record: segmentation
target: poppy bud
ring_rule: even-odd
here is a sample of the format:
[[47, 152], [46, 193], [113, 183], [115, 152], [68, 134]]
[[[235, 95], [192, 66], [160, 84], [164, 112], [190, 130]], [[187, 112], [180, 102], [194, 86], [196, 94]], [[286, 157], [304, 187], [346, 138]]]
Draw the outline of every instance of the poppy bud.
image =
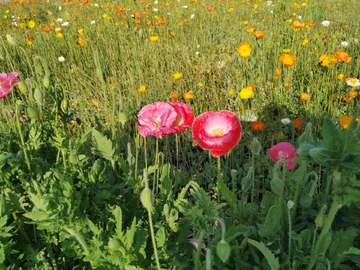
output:
[[254, 155], [259, 155], [259, 154], [261, 150], [261, 144], [256, 137], [254, 137], [250, 146], [251, 150]]
[[73, 164], [77, 164], [78, 163], [78, 159], [76, 154], [70, 154], [69, 158], [69, 162]]
[[312, 197], [310, 195], [306, 194], [305, 196], [301, 197], [300, 202], [300, 204], [304, 207], [309, 207], [311, 205], [312, 201]]
[[96, 72], [97, 76], [102, 84], [105, 84], [106, 80], [105, 82], [105, 77], [103, 72], [101, 68], [96, 68]]
[[153, 202], [152, 196], [152, 192], [148, 189], [150, 188], [145, 188], [142, 192], [140, 196], [140, 199], [144, 207], [149, 211], [151, 211], [152, 207], [152, 200]]
[[127, 120], [127, 116], [123, 113], [119, 113], [118, 118], [120, 123], [124, 126]]
[[291, 200], [290, 199], [287, 203], [287, 205], [288, 209], [292, 209], [293, 205], [294, 207], [294, 202]]
[[36, 102], [40, 105], [44, 105], [44, 94], [40, 88], [35, 88], [34, 94], [34, 98]]
[[217, 245], [217, 253], [220, 259], [225, 263], [228, 259], [230, 255], [231, 251], [231, 247], [230, 246], [226, 241], [222, 239]]
[[68, 98], [64, 98], [61, 102], [61, 106], [60, 104], [61, 109], [65, 115], [66, 113], [67, 115], [69, 107], [69, 103], [67, 99]]
[[32, 119], [36, 120], [40, 118], [39, 112], [38, 111], [35, 107], [31, 106], [27, 106], [26, 108], [26, 112], [28, 116]]
[[5, 49], [1, 44], [0, 46], [0, 58], [1, 60], [5, 60], [6, 56], [6, 53]]
[[247, 247], [247, 243], [248, 237], [245, 237], [242, 241], [240, 245], [240, 249], [245, 249]]
[[19, 44], [19, 41], [16, 37], [9, 34], [6, 35], [7, 40], [10, 45], [15, 46]]
[[209, 247], [206, 252], [206, 269], [211, 269], [211, 250]]
[[231, 173], [231, 177], [234, 178], [237, 176], [237, 170], [233, 169], [232, 169], [230, 173]]
[[28, 89], [26, 83], [22, 81], [18, 82], [18, 85], [17, 85], [19, 89], [22, 94], [27, 95], [28, 93]]
[[270, 183], [272, 191], [276, 194], [278, 195], [282, 194], [282, 193], [284, 189], [284, 185], [281, 179], [277, 178], [273, 178], [275, 179], [272, 179]]
[[121, 242], [117, 239], [110, 239], [108, 243], [109, 249], [114, 251], [119, 249], [121, 246]]
[[315, 224], [320, 228], [323, 227], [325, 219], [325, 213], [327, 209], [327, 207], [328, 206], [324, 205], [321, 210], [319, 214], [315, 220]]
[[45, 88], [49, 88], [50, 84], [50, 77], [49, 76], [45, 76], [43, 82], [43, 86], [44, 84]]
[[309, 151], [310, 153], [310, 150], [314, 148], [314, 145], [310, 143], [305, 142], [303, 143], [302, 143], [296, 151], [299, 156], [302, 157], [309, 158], [310, 156]]

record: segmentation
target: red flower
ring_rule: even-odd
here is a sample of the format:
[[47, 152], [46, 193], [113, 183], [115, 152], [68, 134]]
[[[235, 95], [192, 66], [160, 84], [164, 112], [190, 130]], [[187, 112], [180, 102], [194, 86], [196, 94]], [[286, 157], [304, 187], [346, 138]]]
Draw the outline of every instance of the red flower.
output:
[[[269, 149], [268, 152], [270, 157], [274, 162], [278, 162], [279, 160], [284, 159], [287, 161], [287, 168], [288, 170], [293, 169], [296, 163], [295, 163], [291, 161], [292, 159], [297, 157], [294, 146], [289, 143], [285, 142], [282, 142], [278, 144]], [[284, 166], [284, 162], [282, 162], [280, 166]]]
[[168, 102], [175, 110], [177, 114], [175, 121], [172, 123], [171, 128], [177, 130], [173, 133], [178, 133], [183, 131], [191, 126], [194, 120], [194, 114], [190, 107], [187, 104], [179, 102]]
[[298, 128], [299, 133], [302, 125], [301, 118], [297, 118], [294, 123], [294, 127], [298, 127]]
[[207, 112], [200, 115], [196, 118], [193, 124], [192, 130], [193, 140], [198, 141], [198, 145], [202, 148], [206, 150], [211, 150], [212, 157], [217, 157], [225, 154], [231, 150], [238, 142], [241, 136], [242, 128], [237, 116], [233, 113], [229, 111], [220, 111], [216, 112]]
[[261, 121], [258, 121], [254, 122], [251, 126], [254, 131], [257, 131], [255, 130], [259, 129], [259, 131], [263, 131], [265, 127], [265, 124]]

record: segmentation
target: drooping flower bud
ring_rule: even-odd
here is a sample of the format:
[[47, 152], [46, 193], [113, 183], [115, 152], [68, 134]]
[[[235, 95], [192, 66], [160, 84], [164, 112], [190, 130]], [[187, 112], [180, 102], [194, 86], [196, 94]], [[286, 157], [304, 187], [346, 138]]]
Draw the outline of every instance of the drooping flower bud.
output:
[[68, 99], [65, 97], [61, 102], [60, 106], [63, 113], [66, 114], [68, 113], [69, 105]]
[[39, 112], [38, 111], [35, 107], [31, 106], [27, 106], [26, 108], [26, 112], [28, 116], [32, 119], [36, 120], [40, 118]]
[[256, 137], [254, 137], [250, 146], [252, 153], [256, 155], [260, 155], [259, 154], [261, 150], [261, 144]]
[[140, 199], [144, 207], [149, 211], [153, 210], [152, 209], [153, 204], [152, 193], [150, 189], [149, 188], [145, 188], [142, 192], [140, 196]]
[[272, 179], [270, 183], [272, 191], [276, 194], [278, 195], [282, 194], [284, 189], [284, 185], [281, 179], [277, 178], [273, 178], [275, 179]]
[[50, 84], [50, 77], [49, 76], [45, 76], [43, 82], [43, 84], [45, 88], [49, 88]]
[[27, 95], [29, 91], [28, 90], [26, 83], [23, 81], [18, 82], [18, 85], [17, 85], [19, 89], [22, 94]]
[[43, 91], [39, 88], [35, 88], [34, 93], [34, 98], [37, 103], [42, 106], [43, 104], [44, 106], [44, 95]]
[[7, 40], [10, 45], [15, 46], [19, 44], [19, 41], [16, 37], [9, 34], [6, 35]]
[[308, 194], [306, 194], [306, 195], [300, 198], [300, 204], [304, 207], [309, 207], [311, 205], [312, 201], [312, 197]]
[[327, 211], [327, 207], [328, 206], [324, 205], [321, 210], [319, 214], [315, 220], [315, 223], [319, 228], [323, 227], [325, 219], [325, 212]]
[[230, 246], [226, 241], [222, 239], [217, 245], [217, 254], [222, 261], [223, 262], [225, 263], [228, 259], [230, 255], [231, 251], [231, 247]]
[[78, 162], [78, 158], [76, 154], [70, 154], [69, 158], [69, 162], [73, 164], [77, 164]]

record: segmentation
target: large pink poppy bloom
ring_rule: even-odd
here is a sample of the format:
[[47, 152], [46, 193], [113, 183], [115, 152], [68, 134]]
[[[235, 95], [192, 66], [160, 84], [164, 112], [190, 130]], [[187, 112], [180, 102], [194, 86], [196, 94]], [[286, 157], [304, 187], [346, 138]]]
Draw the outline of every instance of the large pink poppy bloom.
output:
[[235, 114], [229, 111], [219, 111], [217, 112], [207, 112], [200, 115], [196, 118], [193, 124], [192, 129], [193, 140], [198, 142], [200, 147], [206, 150], [211, 150], [211, 156], [216, 157], [225, 154], [231, 150], [238, 142], [241, 136], [242, 127], [238, 118]]
[[176, 119], [173, 123], [172, 122], [171, 128], [175, 129], [174, 133], [178, 133], [183, 131], [191, 126], [194, 120], [194, 114], [190, 107], [187, 104], [179, 102], [168, 102], [175, 110], [177, 114]]
[[[10, 80], [18, 77], [18, 73], [16, 72], [12, 72], [10, 73], [1, 73], [0, 76], [0, 99], [1, 99], [8, 95], [11, 91]], [[17, 85], [18, 82], [15, 80], [11, 82], [13, 87]]]
[[[269, 155], [271, 159], [275, 162], [277, 162], [281, 159], [285, 159], [287, 162], [287, 168], [288, 170], [293, 169], [296, 163], [295, 163], [291, 161], [292, 159], [297, 157], [297, 155], [295, 152], [295, 148], [292, 144], [285, 142], [278, 143], [280, 144], [275, 145], [268, 150]], [[284, 162], [282, 162], [280, 166], [284, 166]]]
[[174, 108], [170, 104], [163, 102], [155, 102], [154, 104], [150, 104], [143, 107], [140, 111], [138, 117], [140, 125], [136, 125], [137, 128], [139, 128], [139, 132], [142, 137], [147, 137], [148, 135], [152, 135], [158, 137], [167, 135], [175, 132], [175, 129], [171, 127], [174, 121], [176, 120], [177, 114]]

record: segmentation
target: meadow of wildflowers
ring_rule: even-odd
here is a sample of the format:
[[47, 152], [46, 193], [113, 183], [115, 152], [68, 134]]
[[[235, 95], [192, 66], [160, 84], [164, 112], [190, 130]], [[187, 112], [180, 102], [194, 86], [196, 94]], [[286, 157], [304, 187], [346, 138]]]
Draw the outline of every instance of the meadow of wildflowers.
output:
[[128, 270], [151, 269], [259, 269], [360, 269], [360, 122], [358, 94], [360, 87], [360, 20], [356, 20], [359, 7], [358, 0], [299, 1], [229, 0], [124, 1], [64, 0], [35, 1], [14, 0], [0, 3], [0, 269], [123, 269]]

